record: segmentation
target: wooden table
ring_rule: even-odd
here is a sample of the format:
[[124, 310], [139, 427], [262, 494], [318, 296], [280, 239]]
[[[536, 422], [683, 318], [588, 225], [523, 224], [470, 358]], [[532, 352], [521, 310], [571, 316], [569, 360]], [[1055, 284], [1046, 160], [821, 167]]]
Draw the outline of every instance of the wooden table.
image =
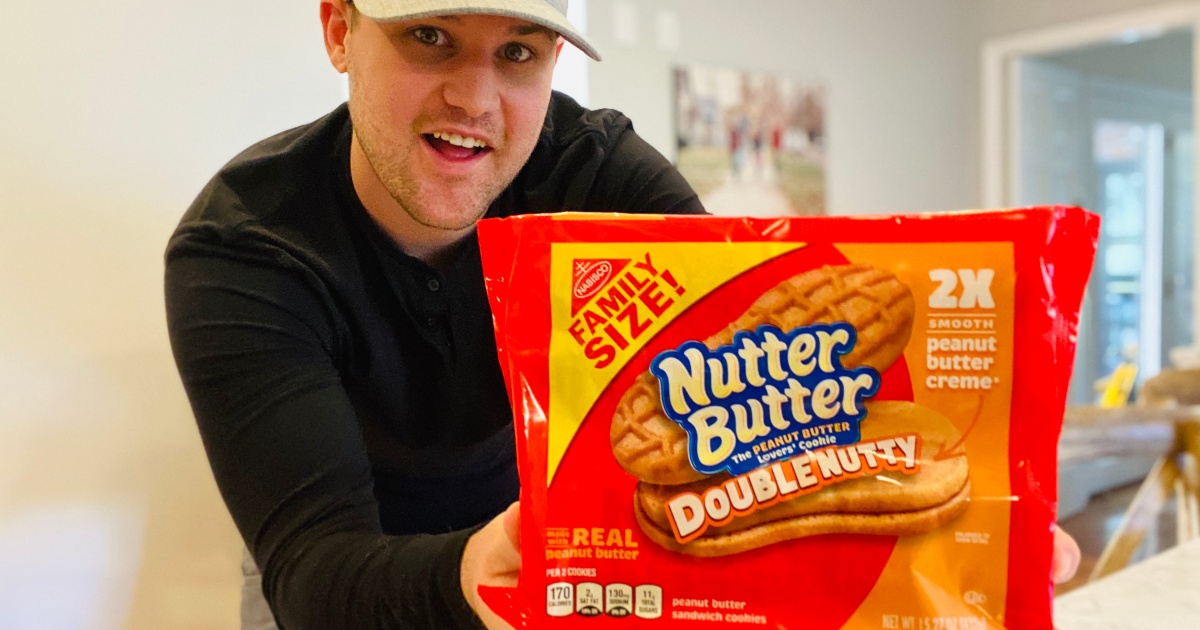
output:
[[1170, 549], [1141, 563], [1117, 572], [1056, 598], [1054, 618], [1056, 627], [1060, 630], [1200, 630], [1200, 539]]
[[1200, 539], [1200, 406], [1160, 409], [1129, 407], [1115, 409], [1069, 408], [1064, 419], [1062, 439], [1060, 443], [1060, 463], [1075, 458], [1092, 458], [1113, 455], [1157, 451], [1161, 453], [1128, 509], [1120, 525], [1107, 545], [1089, 577], [1091, 581], [1100, 579], [1127, 566], [1135, 552], [1169, 500], [1177, 500], [1177, 539], [1180, 544]]

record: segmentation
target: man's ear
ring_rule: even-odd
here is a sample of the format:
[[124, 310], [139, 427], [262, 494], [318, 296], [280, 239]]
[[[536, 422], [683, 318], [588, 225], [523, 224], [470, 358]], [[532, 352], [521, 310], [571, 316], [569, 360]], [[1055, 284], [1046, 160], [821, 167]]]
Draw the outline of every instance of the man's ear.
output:
[[338, 72], [343, 73], [347, 72], [346, 50], [347, 36], [349, 32], [350, 9], [344, 0], [321, 0], [320, 7], [320, 14], [326, 50], [331, 63]]
[[555, 60], [556, 64], [560, 57], [565, 43], [565, 39], [561, 37], [558, 37], [556, 45], [555, 54]]

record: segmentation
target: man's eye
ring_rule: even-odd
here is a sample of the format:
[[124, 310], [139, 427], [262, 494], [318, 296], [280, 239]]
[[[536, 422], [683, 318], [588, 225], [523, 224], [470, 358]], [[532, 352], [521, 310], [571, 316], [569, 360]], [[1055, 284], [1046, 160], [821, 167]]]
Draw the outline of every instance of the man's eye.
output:
[[439, 29], [428, 27], [420, 27], [413, 30], [411, 34], [416, 40], [423, 44], [434, 46], [445, 45], [447, 42], [447, 38], [443, 32]]
[[518, 63], [528, 61], [534, 56], [532, 51], [527, 47], [523, 45], [514, 43], [506, 46], [503, 50], [504, 57], [509, 61]]

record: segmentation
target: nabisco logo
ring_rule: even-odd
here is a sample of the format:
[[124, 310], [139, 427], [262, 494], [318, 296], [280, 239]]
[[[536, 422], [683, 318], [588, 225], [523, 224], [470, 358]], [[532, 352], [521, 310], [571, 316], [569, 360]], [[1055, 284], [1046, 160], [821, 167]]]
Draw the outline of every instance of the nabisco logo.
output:
[[579, 270], [579, 276], [574, 288], [573, 294], [576, 299], [585, 300], [596, 294], [612, 276], [612, 265], [608, 260], [596, 262]]
[[572, 317], [594, 297], [599, 293], [630, 263], [630, 259], [575, 259], [573, 263]]

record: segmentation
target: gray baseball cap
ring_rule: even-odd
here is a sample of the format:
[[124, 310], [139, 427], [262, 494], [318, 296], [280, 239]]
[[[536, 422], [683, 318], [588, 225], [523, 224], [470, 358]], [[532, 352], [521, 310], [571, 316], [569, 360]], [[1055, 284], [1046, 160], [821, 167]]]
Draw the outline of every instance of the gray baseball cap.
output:
[[448, 15], [477, 14], [505, 16], [521, 19], [544, 26], [557, 32], [565, 39], [597, 61], [601, 59], [599, 54], [569, 22], [566, 16], [569, 0], [354, 0], [353, 3], [364, 16], [377, 21], [396, 21]]

